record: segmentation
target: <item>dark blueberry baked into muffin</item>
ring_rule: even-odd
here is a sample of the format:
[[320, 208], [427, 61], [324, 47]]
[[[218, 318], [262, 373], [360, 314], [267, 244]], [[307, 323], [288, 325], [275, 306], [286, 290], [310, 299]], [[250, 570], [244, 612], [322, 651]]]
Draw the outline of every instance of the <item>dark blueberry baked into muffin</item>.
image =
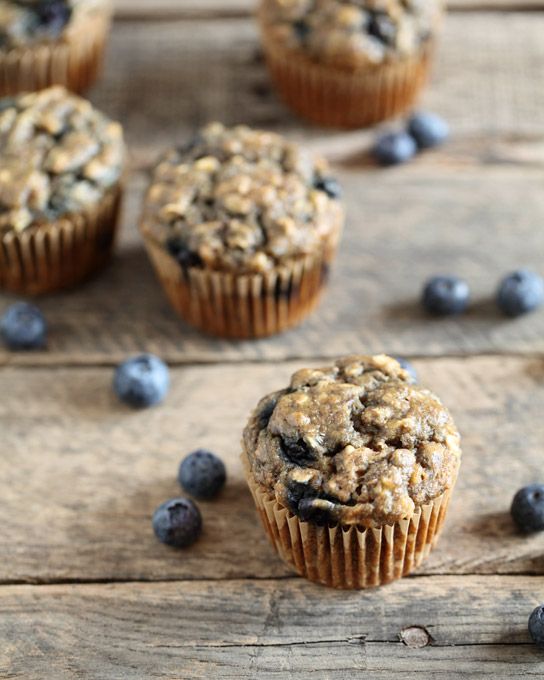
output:
[[87, 101], [57, 86], [42, 91], [0, 100], [0, 235], [3, 247], [0, 251], [0, 287], [29, 292], [39, 292], [69, 285], [80, 277], [84, 278], [109, 252], [113, 241], [126, 154], [121, 125], [110, 120]]
[[108, 0], [0, 0], [0, 95], [41, 89], [57, 83], [79, 92], [89, 86], [97, 76], [101, 62], [103, 49], [109, 28], [111, 8]]
[[[240, 126], [229, 129], [218, 123], [213, 123], [202, 129], [187, 146], [167, 151], [155, 168], [143, 208], [142, 230], [156, 269], [173, 304], [183, 317], [204, 330], [239, 337], [250, 337], [276, 332], [294, 323], [316, 303], [336, 247], [343, 221], [344, 212], [340, 200], [340, 187], [332, 175], [325, 160], [276, 134]], [[287, 303], [287, 319], [276, 303], [281, 296]], [[215, 302], [209, 298], [215, 289], [218, 295]], [[245, 298], [241, 286], [248, 290]]]
[[288, 3], [281, 0], [261, 0], [260, 21], [267, 58], [273, 76], [286, 102], [299, 114], [321, 124], [346, 127], [361, 127], [378, 122], [410, 107], [425, 81], [432, 44], [440, 23], [442, 8], [440, 0], [294, 0]]
[[[405, 573], [430, 550], [444, 519], [450, 492], [454, 485], [460, 462], [460, 439], [450, 414], [433, 393], [416, 383], [412, 375], [390, 356], [348, 356], [325, 368], [300, 370], [293, 375], [289, 387], [264, 397], [251, 416], [243, 437], [246, 474], [258, 507], [267, 519], [268, 527], [277, 525], [277, 531], [269, 531], [279, 552], [300, 571], [300, 549], [307, 558], [312, 551], [303, 549], [309, 531], [313, 541], [331, 540], [330, 531], [354, 533], [354, 544], [346, 556], [344, 542], [328, 556], [346, 576], [346, 559], [358, 562], [358, 570], [372, 569], [388, 556], [374, 550], [371, 563], [354, 549], [372, 536], [380, 535], [380, 546], [399, 551], [403, 559], [391, 566], [390, 580]], [[412, 554], [410, 564], [404, 563], [409, 540], [415, 550], [417, 534], [425, 527], [426, 534], [420, 538], [417, 557]], [[282, 538], [282, 526], [287, 522], [290, 534], [286, 543]], [[297, 540], [293, 540], [295, 529], [301, 533]]]

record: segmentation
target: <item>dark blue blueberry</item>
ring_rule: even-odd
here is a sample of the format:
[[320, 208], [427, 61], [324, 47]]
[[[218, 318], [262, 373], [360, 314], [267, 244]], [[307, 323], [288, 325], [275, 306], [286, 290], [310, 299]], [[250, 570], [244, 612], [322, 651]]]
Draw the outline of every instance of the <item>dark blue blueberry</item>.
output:
[[130, 406], [137, 408], [145, 408], [161, 402], [168, 392], [170, 381], [168, 366], [160, 359], [150, 354], [145, 354], [128, 359], [117, 367], [114, 377], [114, 389], [119, 398]]
[[375, 159], [383, 166], [387, 166], [404, 163], [408, 161], [414, 157], [417, 151], [417, 146], [413, 137], [404, 131], [400, 131], [387, 134], [381, 137], [372, 149], [372, 153]]
[[40, 24], [49, 31], [53, 33], [60, 33], [70, 20], [72, 13], [72, 8], [68, 6], [65, 0], [41, 0], [38, 4], [36, 11]]
[[528, 629], [532, 639], [540, 649], [544, 649], [544, 605], [540, 605], [534, 609], [529, 618], [528, 623]]
[[293, 25], [294, 30], [297, 37], [301, 42], [304, 42], [308, 36], [310, 32], [310, 27], [306, 21], [302, 20], [297, 20]]
[[394, 22], [384, 13], [376, 13], [371, 16], [367, 29], [369, 34], [373, 36], [385, 44], [389, 44], [393, 42], [395, 38], [397, 30]]
[[313, 452], [303, 439], [296, 440], [285, 437], [281, 441], [281, 449], [286, 458], [296, 465], [303, 466], [307, 465], [310, 461], [314, 460]]
[[179, 468], [178, 479], [179, 483], [186, 492], [199, 499], [210, 499], [216, 496], [225, 484], [226, 478], [226, 472], [224, 464], [218, 456], [207, 450], [199, 449], [188, 455], [181, 463]]
[[470, 291], [467, 283], [463, 280], [454, 276], [440, 276], [432, 279], [427, 282], [423, 292], [422, 303], [425, 309], [430, 313], [436, 315], [451, 315], [460, 313], [464, 311], [468, 305]]
[[185, 547], [197, 540], [202, 530], [202, 520], [200, 512], [196, 504], [188, 498], [176, 498], [167, 501], [158, 507], [154, 514], [152, 522], [154, 533], [161, 542], [176, 547]]
[[46, 342], [47, 330], [47, 323], [43, 315], [39, 309], [32, 305], [23, 302], [19, 302], [8, 307], [0, 320], [0, 334], [7, 347], [12, 350], [34, 350], [43, 348]]
[[544, 485], [538, 484], [533, 484], [520, 489], [515, 495], [511, 507], [511, 514], [514, 521], [522, 531], [530, 533], [544, 530]]
[[530, 312], [538, 308], [542, 303], [544, 299], [544, 286], [542, 278], [533, 272], [527, 269], [520, 269], [507, 276], [501, 283], [497, 295], [497, 303], [504, 314], [514, 317]]
[[202, 266], [202, 260], [198, 254], [191, 251], [185, 242], [181, 238], [174, 237], [167, 242], [166, 247], [168, 251], [178, 262], [183, 269]]
[[335, 178], [329, 176], [327, 177], [318, 177], [314, 183], [314, 187], [318, 190], [325, 192], [330, 198], [336, 199], [341, 198], [342, 193], [341, 186]]
[[402, 368], [409, 372], [415, 381], [418, 382], [418, 376], [413, 366], [410, 362], [403, 358], [395, 355], [389, 355], [393, 358], [399, 363]]
[[450, 128], [447, 122], [439, 116], [429, 112], [421, 111], [413, 114], [408, 123], [408, 131], [415, 139], [419, 148], [424, 149], [437, 146], [445, 142], [448, 138], [450, 134]]

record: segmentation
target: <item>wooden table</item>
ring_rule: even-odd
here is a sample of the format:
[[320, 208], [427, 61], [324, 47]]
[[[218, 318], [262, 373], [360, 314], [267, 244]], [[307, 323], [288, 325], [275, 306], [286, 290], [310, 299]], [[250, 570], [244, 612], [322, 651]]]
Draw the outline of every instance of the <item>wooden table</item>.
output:
[[[157, 678], [305, 678], [335, 680], [350, 678], [514, 678], [544, 675], [544, 653], [529, 642], [527, 616], [544, 598], [544, 535], [519, 536], [508, 515], [511, 498], [520, 485], [544, 480], [544, 311], [512, 322], [499, 316], [491, 299], [499, 278], [520, 264], [544, 272], [544, 15], [540, 0], [525, 2], [518, 9], [504, 0], [456, 0], [445, 27], [433, 80], [423, 104], [447, 117], [455, 133], [450, 144], [403, 167], [380, 171], [368, 159], [373, 132], [330, 133], [304, 126], [285, 109], [269, 86], [247, 0], [121, 1], [104, 79], [90, 94], [93, 101], [125, 124], [134, 155], [119, 253], [101, 276], [78, 290], [39, 301], [52, 326], [48, 350], [37, 354], [0, 354], [0, 677], [33, 680]], [[411, 357], [421, 377], [450, 407], [463, 435], [464, 463], [444, 533], [433, 555], [415, 574], [385, 588], [364, 592], [336, 592], [298, 579], [273, 552], [258, 521], [238, 460], [240, 434], [249, 410], [264, 392], [284, 386], [294, 368], [320, 364], [345, 353], [385, 351]], [[232, 342], [205, 337], [180, 322], [168, 308], [137, 234], [137, 215], [149, 165], [163, 146], [184, 139], [195, 126], [211, 119], [270, 127], [304, 141], [330, 158], [345, 187], [350, 216], [331, 287], [320, 310], [297, 330], [258, 342]], [[182, 456], [201, 445], [218, 452], [227, 462], [229, 479], [220, 499], [201, 504], [205, 529], [200, 542], [180, 552], [158, 543], [151, 530], [152, 511], [164, 500], [180, 493], [175, 474]], [[142, 349], [162, 355], [172, 366], [172, 390], [163, 406], [136, 414], [120, 405], [111, 394], [112, 369], [119, 360]], [[456, 273], [470, 281], [474, 302], [469, 313], [458, 319], [428, 320], [417, 305], [423, 280], [442, 271]], [[0, 309], [13, 300], [3, 294]]]

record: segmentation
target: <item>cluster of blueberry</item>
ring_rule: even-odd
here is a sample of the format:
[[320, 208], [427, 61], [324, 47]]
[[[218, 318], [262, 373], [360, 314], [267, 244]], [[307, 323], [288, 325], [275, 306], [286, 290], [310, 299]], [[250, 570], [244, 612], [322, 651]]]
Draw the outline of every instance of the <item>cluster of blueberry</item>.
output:
[[[527, 269], [520, 269], [505, 277], [500, 283], [496, 295], [496, 301], [499, 308], [506, 316], [515, 317], [531, 312], [539, 308], [544, 300], [544, 283], [541, 277]], [[430, 279], [424, 287], [421, 301], [425, 310], [434, 315], [443, 316], [458, 314], [466, 310], [470, 299], [470, 292], [468, 284], [463, 280], [455, 276], [441, 276]]]
[[378, 163], [385, 166], [400, 164], [409, 161], [420, 151], [438, 146], [447, 140], [450, 134], [450, 128], [446, 121], [437, 115], [429, 112], [421, 111], [413, 114], [407, 123], [406, 129], [387, 133], [380, 137], [372, 150], [372, 154]]
[[[514, 521], [521, 530], [526, 533], [532, 533], [544, 531], [544, 485], [538, 484], [533, 484], [520, 489], [515, 495], [511, 507], [511, 514]], [[529, 632], [533, 640], [539, 647], [544, 649], [544, 604], [535, 608], [529, 617], [528, 626]]]
[[[198, 507], [194, 501], [185, 497], [181, 497], [168, 500], [159, 506], [154, 514], [152, 522], [155, 534], [161, 542], [176, 547], [185, 547], [193, 543], [200, 536], [202, 529], [202, 518]], [[224, 486], [226, 479], [226, 472], [225, 467], [221, 459], [210, 451], [199, 449], [190, 454], [181, 462], [178, 473], [178, 482], [185, 491], [198, 500], [209, 500], [215, 497]]]

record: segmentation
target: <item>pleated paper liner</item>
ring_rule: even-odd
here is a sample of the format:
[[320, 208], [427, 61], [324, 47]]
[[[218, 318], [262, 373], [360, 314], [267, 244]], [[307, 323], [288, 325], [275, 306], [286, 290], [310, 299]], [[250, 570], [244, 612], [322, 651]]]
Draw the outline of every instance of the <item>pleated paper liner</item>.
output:
[[176, 259], [144, 229], [142, 230], [146, 247], [155, 270], [171, 305], [183, 319], [202, 331], [224, 337], [239, 339], [258, 338], [278, 333], [299, 323], [316, 307], [327, 282], [330, 266], [335, 254], [341, 228], [339, 224], [318, 254], [301, 258], [272, 272], [263, 274], [241, 274], [207, 270], [196, 267], [182, 268]]
[[253, 479], [247, 456], [244, 451], [241, 458], [244, 473], [266, 532], [273, 546], [282, 559], [302, 576], [313, 582], [341, 589], [362, 589], [383, 585], [402, 577], [420, 565], [434, 547], [444, 523], [453, 487], [431, 502], [418, 508], [413, 517], [379, 529], [350, 526], [320, 526], [302, 521], [294, 514], [279, 504], [272, 493]]
[[19, 47], [7, 50], [0, 48], [0, 97], [30, 91], [36, 91], [54, 85], [62, 85], [75, 92], [83, 92], [99, 77], [111, 20], [110, 11], [105, 8], [61, 36], [57, 42], [33, 46]]
[[307, 120], [320, 125], [343, 128], [360, 128], [370, 126], [410, 110], [427, 81], [432, 53], [432, 46], [429, 42], [418, 54], [389, 61], [383, 64], [351, 71], [313, 61], [302, 52], [287, 48], [270, 37], [261, 17], [261, 30], [263, 37], [266, 60], [273, 79], [286, 104], [296, 113]]
[[71, 287], [87, 278], [106, 263], [114, 246], [117, 229], [122, 190], [118, 188], [109, 193], [96, 208], [80, 214], [71, 215], [45, 225], [30, 227], [20, 232], [10, 231], [0, 237], [0, 289], [22, 294], [40, 294]]

